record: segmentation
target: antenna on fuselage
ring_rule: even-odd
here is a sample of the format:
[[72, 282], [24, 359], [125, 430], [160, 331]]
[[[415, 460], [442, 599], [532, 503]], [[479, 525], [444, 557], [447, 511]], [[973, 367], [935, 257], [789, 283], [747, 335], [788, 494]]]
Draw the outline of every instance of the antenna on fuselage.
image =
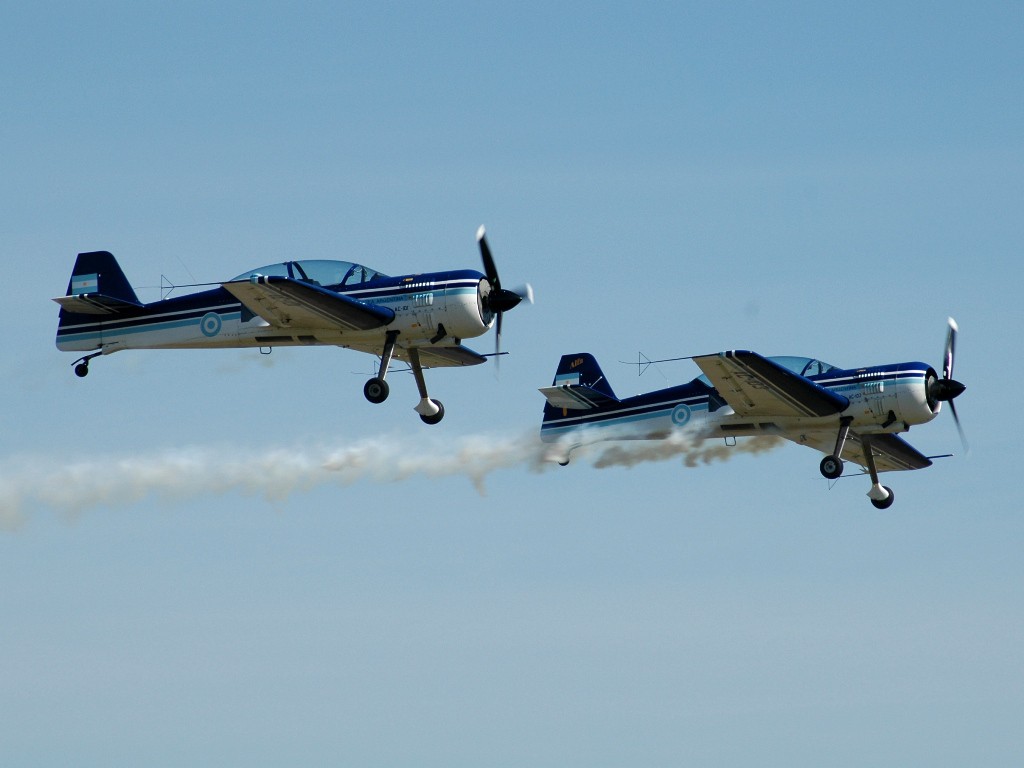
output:
[[160, 286], [161, 300], [167, 299], [177, 286], [170, 281], [165, 275], [161, 274], [161, 282]]
[[637, 362], [619, 361], [620, 363], [632, 366], [635, 365], [638, 369], [638, 376], [642, 376], [647, 369], [653, 365], [661, 363], [688, 360], [692, 358], [690, 356], [664, 359], [653, 360], [638, 350], [638, 358]]

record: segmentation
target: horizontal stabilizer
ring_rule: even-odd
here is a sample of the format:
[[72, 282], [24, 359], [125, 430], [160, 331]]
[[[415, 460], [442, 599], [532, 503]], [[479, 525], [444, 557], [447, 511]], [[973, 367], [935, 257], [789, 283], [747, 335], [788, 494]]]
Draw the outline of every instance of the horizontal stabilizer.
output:
[[144, 306], [137, 302], [96, 293], [84, 293], [80, 294], [57, 297], [52, 299], [66, 311], [70, 313], [93, 315], [104, 315], [117, 314], [130, 309], [139, 309]]
[[588, 410], [602, 407], [619, 401], [617, 399], [589, 386], [574, 384], [563, 385], [540, 388], [539, 390], [553, 407], [571, 410]]

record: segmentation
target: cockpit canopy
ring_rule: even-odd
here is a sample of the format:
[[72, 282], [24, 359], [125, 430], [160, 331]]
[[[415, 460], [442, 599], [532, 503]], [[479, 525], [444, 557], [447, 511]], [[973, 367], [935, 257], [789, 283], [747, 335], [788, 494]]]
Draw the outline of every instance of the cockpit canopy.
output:
[[[813, 358], [794, 356], [771, 356], [767, 359], [788, 370], [805, 377], [811, 377], [826, 373], [834, 369], [833, 365]], [[713, 386], [709, 378], [705, 374], [696, 378], [709, 386]]]
[[826, 373], [836, 367], [820, 360], [811, 358], [795, 356], [775, 356], [767, 358], [777, 364], [804, 377], [810, 377]]
[[327, 287], [352, 287], [388, 276], [366, 266], [350, 262], [337, 260], [304, 260], [302, 261], [290, 261], [269, 265], [252, 270], [233, 278], [232, 282], [247, 280], [256, 275], [286, 277]]

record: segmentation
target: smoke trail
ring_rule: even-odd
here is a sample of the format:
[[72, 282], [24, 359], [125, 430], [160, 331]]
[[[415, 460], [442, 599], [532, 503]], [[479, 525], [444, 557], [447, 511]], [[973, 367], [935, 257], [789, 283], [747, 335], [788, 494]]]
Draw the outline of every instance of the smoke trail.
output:
[[[174, 502], [228, 491], [262, 495], [271, 500], [282, 500], [293, 494], [327, 484], [349, 485], [358, 482], [394, 483], [417, 477], [464, 476], [483, 496], [485, 479], [494, 470], [520, 468], [539, 473], [552, 465], [552, 458], [564, 454], [567, 446], [543, 444], [533, 431], [518, 435], [477, 434], [444, 441], [402, 437], [381, 437], [342, 444], [246, 451], [223, 447], [193, 447], [161, 451], [146, 455], [112, 456], [65, 462], [44, 458], [15, 458], [4, 461], [0, 476], [0, 529], [15, 529], [25, 521], [26, 510], [41, 506], [72, 514], [100, 505], [124, 506], [152, 496]], [[738, 452], [759, 453], [778, 445], [780, 438], [755, 438], [732, 447], [703, 443], [685, 432], [675, 432], [662, 440], [621, 442], [602, 448], [591, 463], [594, 468], [625, 467], [682, 456], [687, 466], [727, 459]], [[580, 451], [583, 457], [594, 451], [593, 447]]]
[[256, 452], [214, 447], [192, 447], [134, 456], [113, 456], [63, 463], [44, 458], [6, 460], [0, 476], [0, 528], [14, 529], [24, 522], [24, 509], [39, 505], [74, 514], [98, 505], [129, 505], [151, 495], [167, 500], [180, 500], [232, 491], [262, 495], [272, 500], [282, 500], [292, 494], [330, 483], [346, 485], [362, 480], [377, 482], [399, 482], [414, 476], [437, 477], [459, 475], [469, 478], [482, 495], [485, 476], [497, 469], [524, 466], [537, 472], [544, 467], [542, 445], [534, 433], [513, 438], [490, 435], [469, 436], [444, 444], [420, 440], [395, 438], [366, 439], [339, 446], [277, 448]]
[[726, 461], [739, 453], [760, 454], [780, 446], [785, 442], [783, 438], [772, 435], [759, 435], [739, 441], [734, 445], [726, 445], [723, 441], [702, 439], [694, 433], [678, 430], [661, 440], [618, 443], [601, 449], [599, 454], [592, 462], [594, 467], [598, 469], [617, 466], [630, 467], [643, 462], [662, 461], [681, 456], [685, 465], [691, 468], [716, 461]]

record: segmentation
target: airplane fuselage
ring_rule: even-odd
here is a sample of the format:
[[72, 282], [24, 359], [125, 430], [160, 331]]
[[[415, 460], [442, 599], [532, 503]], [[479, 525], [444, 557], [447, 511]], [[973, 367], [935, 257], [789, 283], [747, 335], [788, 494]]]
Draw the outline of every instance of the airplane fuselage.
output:
[[479, 296], [489, 288], [485, 276], [473, 270], [457, 270], [398, 277], [383, 277], [352, 289], [330, 287], [340, 295], [393, 311], [394, 319], [384, 327], [367, 331], [345, 330], [326, 322], [321, 325], [305, 323], [286, 327], [274, 326], [247, 309], [232, 293], [221, 287], [178, 297], [172, 297], [121, 311], [114, 315], [72, 315], [60, 324], [56, 341], [59, 350], [74, 351], [141, 349], [261, 347], [320, 344], [379, 350], [385, 333], [397, 330], [404, 344], [430, 343], [442, 328], [445, 336], [433, 343], [453, 343], [482, 335], [493, 325], [493, 315], [483, 307]]
[[[826, 416], [774, 416], [770, 418], [744, 416], [735, 412], [714, 388], [699, 378], [688, 383], [623, 399], [614, 404], [591, 410], [561, 409], [561, 415], [549, 412], [542, 427], [541, 436], [545, 442], [563, 441], [577, 444], [610, 439], [659, 439], [678, 429], [685, 428], [704, 438], [807, 432], [834, 430], [841, 420], [848, 419], [851, 427], [868, 434], [907, 432], [911, 426], [931, 421], [939, 412], [940, 403], [931, 402], [927, 394], [929, 381], [935, 381], [935, 371], [925, 363], [910, 362], [845, 370], [833, 369], [825, 373], [806, 377], [820, 386], [847, 399], [850, 403], [842, 412]], [[558, 410], [547, 404], [546, 409]]]

